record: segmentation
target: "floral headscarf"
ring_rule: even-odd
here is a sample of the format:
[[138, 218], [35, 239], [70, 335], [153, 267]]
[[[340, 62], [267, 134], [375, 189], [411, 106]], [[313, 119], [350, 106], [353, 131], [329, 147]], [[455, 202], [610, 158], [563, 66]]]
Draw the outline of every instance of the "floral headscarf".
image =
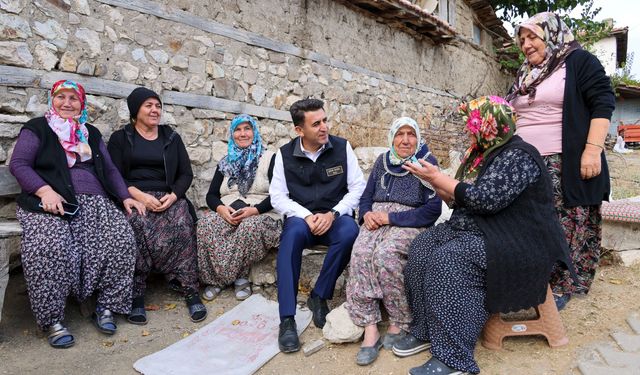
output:
[[[228, 153], [219, 163], [219, 169], [228, 179], [228, 187], [231, 188], [234, 184], [238, 184], [238, 190], [244, 197], [251, 187], [256, 175], [259, 159], [264, 151], [261, 138], [256, 120], [250, 116], [245, 114], [241, 114], [233, 118], [230, 128], [228, 143]], [[251, 145], [245, 148], [241, 148], [237, 146], [233, 138], [233, 134], [236, 128], [242, 123], [248, 123], [252, 126], [253, 132], [253, 139]]]
[[546, 46], [545, 51], [545, 57], [543, 61], [540, 65], [535, 66], [526, 61], [523, 64], [519, 69], [514, 83], [506, 99], [511, 102], [517, 95], [528, 95], [528, 100], [529, 104], [534, 103], [536, 92], [536, 86], [546, 78], [560, 68], [570, 53], [577, 49], [581, 49], [580, 45], [575, 39], [571, 31], [568, 27], [557, 14], [550, 12], [544, 12], [535, 15], [515, 28], [515, 37], [518, 47], [521, 48], [519, 37], [519, 33], [522, 27], [528, 29], [545, 42]]
[[[88, 143], [89, 134], [85, 124], [88, 118], [86, 107], [86, 96], [84, 88], [78, 83], [68, 80], [61, 80], [54, 83], [50, 91], [48, 102], [49, 110], [45, 113], [45, 117], [49, 126], [58, 137], [60, 143], [65, 152], [67, 161], [68, 167], [72, 167], [76, 162], [78, 158], [83, 162], [91, 159], [91, 149]], [[70, 119], [64, 119], [58, 114], [53, 105], [53, 99], [61, 90], [71, 90], [75, 92], [81, 103], [81, 111], [78, 117]]]
[[496, 96], [484, 96], [458, 106], [467, 130], [476, 139], [466, 151], [461, 164], [455, 176], [457, 180], [471, 182], [475, 179], [484, 162], [489, 154], [510, 140], [515, 131], [516, 116], [513, 107], [503, 98]]

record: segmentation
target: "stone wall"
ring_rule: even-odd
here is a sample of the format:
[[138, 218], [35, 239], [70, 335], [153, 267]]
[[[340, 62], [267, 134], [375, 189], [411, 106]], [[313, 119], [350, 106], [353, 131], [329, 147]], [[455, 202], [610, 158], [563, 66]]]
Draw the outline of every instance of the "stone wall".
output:
[[462, 150], [465, 139], [454, 115], [456, 103], [462, 96], [504, 93], [510, 78], [501, 72], [492, 51], [489, 35], [479, 47], [470, 42], [472, 13], [465, 1], [457, 1], [457, 26], [460, 37], [448, 44], [433, 44], [430, 40], [417, 38], [331, 0], [212, 1], [80, 0], [1, 0], [0, 5], [0, 162], [7, 163], [21, 124], [29, 118], [43, 114], [47, 101], [47, 89], [56, 79], [67, 78], [78, 80], [87, 88], [91, 122], [99, 128], [107, 139], [112, 132], [126, 123], [129, 116], [124, 98], [135, 85], [145, 85], [162, 93], [164, 104], [163, 121], [177, 129], [187, 145], [197, 177], [188, 194], [199, 208], [205, 206], [204, 197], [217, 162], [225, 155], [229, 120], [237, 113], [246, 112], [258, 117], [265, 142], [273, 149], [295, 136], [287, 110], [294, 101], [309, 96], [325, 99], [333, 133], [348, 138], [355, 147], [385, 146], [388, 126], [395, 117], [413, 116], [423, 128], [432, 150], [446, 164], [449, 149]]

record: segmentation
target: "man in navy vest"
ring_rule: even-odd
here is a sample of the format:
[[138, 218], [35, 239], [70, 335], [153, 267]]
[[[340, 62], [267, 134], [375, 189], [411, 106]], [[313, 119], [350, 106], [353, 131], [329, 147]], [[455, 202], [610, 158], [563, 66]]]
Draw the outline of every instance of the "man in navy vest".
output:
[[352, 216], [366, 184], [354, 153], [348, 141], [342, 138], [329, 135], [327, 117], [323, 108], [323, 101], [316, 99], [306, 99], [295, 102], [289, 109], [298, 137], [281, 147], [276, 156], [272, 180], [269, 191], [272, 205], [276, 211], [286, 216], [277, 258], [277, 275], [279, 310], [280, 315], [279, 346], [282, 352], [295, 352], [300, 349], [295, 320], [296, 304], [303, 249], [319, 244], [329, 246], [321, 271], [307, 303], [313, 314], [313, 322], [319, 329], [324, 326], [329, 309], [326, 300], [332, 298], [336, 281], [349, 262], [352, 246], [360, 230]]

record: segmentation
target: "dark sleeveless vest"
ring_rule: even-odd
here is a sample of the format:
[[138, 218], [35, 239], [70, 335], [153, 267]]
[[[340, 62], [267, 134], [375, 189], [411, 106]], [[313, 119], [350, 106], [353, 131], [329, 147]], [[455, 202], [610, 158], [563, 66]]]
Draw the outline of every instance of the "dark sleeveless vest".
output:
[[[27, 122], [22, 129], [27, 129], [34, 133], [40, 140], [40, 144], [34, 164], [34, 169], [38, 175], [69, 203], [78, 204], [72, 182], [64, 150], [60, 144], [57, 136], [48, 125], [44, 117], [38, 117]], [[120, 204], [114, 189], [105, 177], [103, 157], [100, 151], [99, 142], [102, 138], [100, 131], [92, 125], [86, 124], [89, 134], [89, 144], [91, 148], [96, 176], [111, 199], [118, 204]], [[22, 208], [29, 211], [44, 212], [44, 210], [38, 206], [41, 201], [37, 196], [23, 191], [17, 198], [17, 204]]]
[[329, 142], [325, 145], [325, 149], [315, 162], [309, 159], [302, 151], [300, 145], [300, 138], [296, 138], [281, 147], [285, 176], [290, 198], [312, 212], [326, 212], [330, 210], [348, 193], [347, 176], [346, 139], [329, 135]]

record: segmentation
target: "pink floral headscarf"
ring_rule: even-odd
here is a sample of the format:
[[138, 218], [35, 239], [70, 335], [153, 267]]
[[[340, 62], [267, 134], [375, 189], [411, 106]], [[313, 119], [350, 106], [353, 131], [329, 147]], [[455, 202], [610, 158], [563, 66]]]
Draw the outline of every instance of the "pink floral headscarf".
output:
[[516, 119], [515, 110], [506, 100], [498, 96], [482, 96], [467, 103], [463, 103], [458, 107], [466, 126], [466, 130], [475, 138], [472, 145], [467, 149], [461, 164], [454, 177], [461, 181], [472, 182], [476, 177], [488, 155], [496, 149], [509, 141], [514, 134]]
[[[79, 84], [73, 81], [67, 80], [60, 80], [53, 85], [49, 95], [49, 110], [45, 113], [45, 117], [49, 126], [58, 137], [60, 143], [65, 152], [68, 166], [70, 168], [75, 164], [78, 158], [83, 162], [91, 159], [92, 152], [88, 142], [88, 130], [85, 125], [88, 118], [86, 107], [86, 96], [84, 88]], [[75, 92], [81, 103], [81, 112], [77, 117], [70, 119], [64, 119], [58, 114], [53, 105], [53, 99], [61, 90], [71, 90]]]

